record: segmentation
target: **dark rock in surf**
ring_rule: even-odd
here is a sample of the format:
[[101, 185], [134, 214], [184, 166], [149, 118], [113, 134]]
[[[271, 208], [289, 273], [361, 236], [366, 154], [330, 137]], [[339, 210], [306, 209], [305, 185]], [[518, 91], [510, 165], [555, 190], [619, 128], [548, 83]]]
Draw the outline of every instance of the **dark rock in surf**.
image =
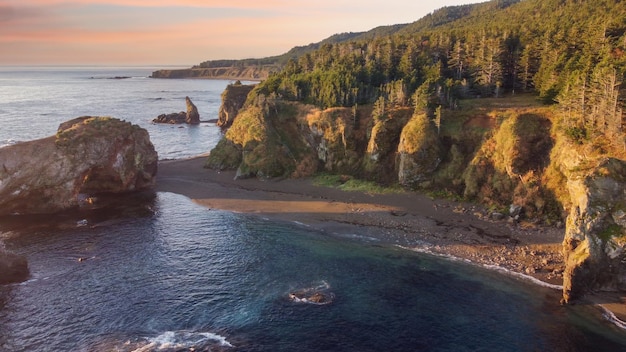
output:
[[177, 113], [163, 114], [159, 115], [157, 118], [153, 119], [153, 123], [178, 124], [200, 124], [200, 116], [197, 108], [190, 98], [186, 96], [186, 112], [182, 111]]
[[200, 122], [200, 118], [197, 107], [195, 106], [189, 97], [186, 97], [186, 108], [187, 106], [185, 122], [188, 124], [199, 124]]

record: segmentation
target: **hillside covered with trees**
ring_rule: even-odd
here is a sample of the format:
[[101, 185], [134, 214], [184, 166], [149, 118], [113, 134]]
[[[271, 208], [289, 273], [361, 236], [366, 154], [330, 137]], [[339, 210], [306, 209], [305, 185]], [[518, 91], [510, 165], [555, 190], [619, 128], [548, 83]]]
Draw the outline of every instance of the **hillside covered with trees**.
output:
[[626, 3], [613, 0], [494, 0], [477, 4], [443, 8], [411, 24], [375, 28], [371, 32], [349, 34], [295, 50], [281, 57], [281, 68], [253, 88], [222, 139], [207, 159], [207, 168], [236, 168], [238, 177], [302, 177], [324, 172], [341, 176], [342, 180], [353, 178], [479, 202], [496, 214], [534, 226], [538, 224], [565, 226], [564, 253], [567, 268], [564, 277], [564, 301], [569, 301], [589, 289], [626, 288], [626, 250], [626, 139], [624, 119], [626, 56]]

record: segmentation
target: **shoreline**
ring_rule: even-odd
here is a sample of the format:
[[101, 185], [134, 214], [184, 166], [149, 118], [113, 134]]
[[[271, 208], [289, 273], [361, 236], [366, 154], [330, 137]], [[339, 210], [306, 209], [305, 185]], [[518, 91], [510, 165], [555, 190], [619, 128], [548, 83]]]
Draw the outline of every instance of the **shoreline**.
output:
[[[181, 194], [207, 208], [249, 214], [292, 223], [335, 234], [350, 234], [359, 228], [359, 236], [374, 239], [382, 243], [443, 257], [456, 258], [489, 269], [503, 272], [556, 290], [562, 285], [564, 265], [561, 249], [564, 229], [541, 227], [528, 224], [489, 219], [488, 213], [477, 205], [429, 198], [418, 193], [410, 192], [374, 195], [314, 185], [311, 179], [293, 179], [271, 180], [250, 179], [234, 180], [235, 171], [218, 171], [203, 168], [206, 155], [186, 159], [160, 160], [155, 191]], [[599, 306], [607, 320], [626, 330], [626, 306], [623, 295], [619, 293], [598, 293], [577, 304], [591, 304]]]

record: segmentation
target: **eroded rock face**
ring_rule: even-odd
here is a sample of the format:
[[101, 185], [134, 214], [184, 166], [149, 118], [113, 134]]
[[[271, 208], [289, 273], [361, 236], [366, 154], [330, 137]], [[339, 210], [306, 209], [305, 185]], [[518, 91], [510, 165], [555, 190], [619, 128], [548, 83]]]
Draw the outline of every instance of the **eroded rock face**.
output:
[[92, 195], [100, 193], [120, 193], [139, 190], [152, 186], [155, 181], [158, 157], [146, 130], [130, 123], [116, 119], [103, 117], [81, 117], [61, 124], [56, 136], [17, 144], [0, 149], [0, 215], [15, 214], [52, 213], [80, 205]]
[[626, 232], [623, 220], [626, 209], [626, 161], [608, 158], [583, 171], [577, 169], [568, 175], [567, 184], [572, 203], [566, 225], [566, 231], [563, 243], [563, 250], [566, 266], [564, 274], [563, 302], [567, 303], [580, 298], [585, 294], [594, 290], [614, 291], [626, 288]]
[[12, 253], [0, 249], [0, 284], [4, 284], [20, 282], [25, 281], [29, 275], [29, 271], [27, 261], [25, 257]]
[[404, 186], [414, 186], [423, 181], [436, 169], [441, 161], [441, 154], [438, 136], [429, 122], [427, 115], [417, 115], [412, 117], [403, 129], [398, 147], [398, 153], [396, 163], [398, 170], [398, 182]]
[[228, 86], [227, 87], [222, 94], [222, 102], [218, 114], [218, 120], [217, 125], [224, 129], [226, 129], [230, 127], [235, 119], [239, 111], [243, 107], [248, 95], [255, 85], [244, 85], [239, 82], [236, 83]]

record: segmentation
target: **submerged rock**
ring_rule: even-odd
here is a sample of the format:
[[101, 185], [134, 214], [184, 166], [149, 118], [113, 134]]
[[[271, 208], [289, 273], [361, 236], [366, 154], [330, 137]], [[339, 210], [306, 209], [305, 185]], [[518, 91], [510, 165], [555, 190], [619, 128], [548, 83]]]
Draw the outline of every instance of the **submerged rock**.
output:
[[146, 130], [138, 126], [114, 118], [85, 116], [61, 124], [56, 136], [12, 145], [0, 149], [0, 215], [16, 214], [52, 213], [80, 205], [94, 199], [93, 195], [101, 193], [120, 193], [141, 190], [154, 185], [158, 159], [157, 154]]
[[334, 294], [330, 290], [330, 286], [324, 280], [318, 285], [312, 287], [304, 288], [293, 291], [288, 294], [288, 298], [293, 302], [302, 303], [306, 303], [318, 305], [324, 305], [332, 303], [334, 299]]
[[25, 257], [12, 253], [4, 251], [0, 249], [0, 284], [15, 283], [25, 281], [29, 275], [29, 271], [27, 261]]

